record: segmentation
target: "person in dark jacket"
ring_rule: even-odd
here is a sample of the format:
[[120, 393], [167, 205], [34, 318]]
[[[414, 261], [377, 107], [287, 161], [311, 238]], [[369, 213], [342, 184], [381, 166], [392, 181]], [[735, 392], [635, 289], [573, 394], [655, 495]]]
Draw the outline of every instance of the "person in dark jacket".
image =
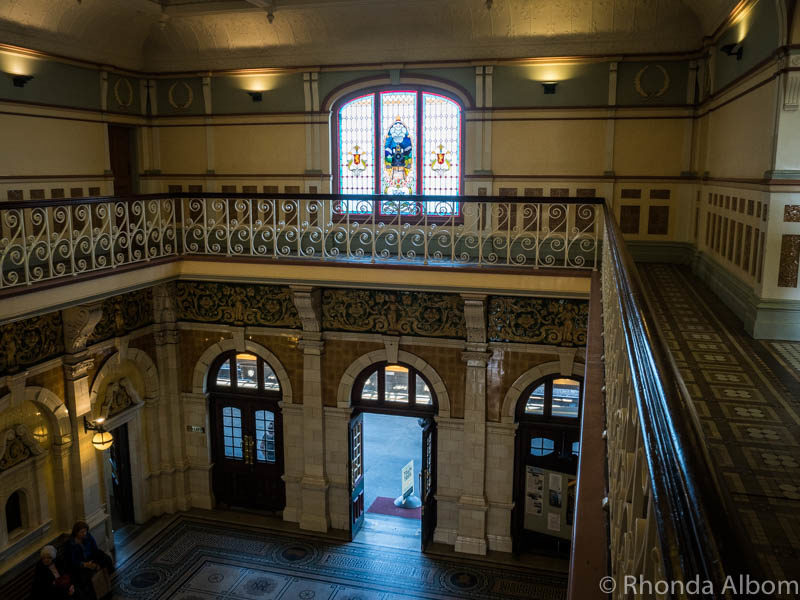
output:
[[32, 598], [36, 600], [76, 600], [81, 597], [65, 568], [57, 558], [57, 552], [54, 546], [48, 545], [41, 549], [40, 560], [36, 565], [34, 574]]
[[102, 569], [106, 569], [110, 572], [113, 571], [113, 562], [110, 556], [98, 548], [96, 541], [91, 534], [87, 523], [78, 520], [73, 527], [71, 536], [67, 544], [67, 550], [73, 577], [78, 588], [93, 596], [92, 591], [92, 579], [95, 573]]

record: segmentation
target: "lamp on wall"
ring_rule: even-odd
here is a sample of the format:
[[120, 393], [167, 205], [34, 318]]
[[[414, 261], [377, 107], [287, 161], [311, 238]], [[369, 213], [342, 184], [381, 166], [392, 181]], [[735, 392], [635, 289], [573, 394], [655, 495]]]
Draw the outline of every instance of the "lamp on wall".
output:
[[542, 81], [541, 84], [543, 86], [544, 94], [555, 94], [558, 83], [557, 81]]
[[11, 73], [8, 75], [11, 77], [14, 87], [24, 87], [29, 81], [33, 79], [33, 75], [23, 75]]
[[92, 431], [96, 432], [92, 439], [92, 444], [97, 450], [102, 451], [106, 450], [112, 446], [113, 442], [113, 437], [110, 432], [105, 431], [103, 424], [105, 421], [105, 417], [99, 417], [94, 421], [89, 421], [84, 415], [84, 428], [85, 432]]
[[247, 93], [251, 98], [253, 102], [261, 102], [263, 98], [262, 92], [260, 91], [247, 91]]
[[720, 50], [729, 56], [736, 56], [737, 60], [741, 60], [743, 55], [743, 47], [741, 43], [731, 43], [721, 47]]

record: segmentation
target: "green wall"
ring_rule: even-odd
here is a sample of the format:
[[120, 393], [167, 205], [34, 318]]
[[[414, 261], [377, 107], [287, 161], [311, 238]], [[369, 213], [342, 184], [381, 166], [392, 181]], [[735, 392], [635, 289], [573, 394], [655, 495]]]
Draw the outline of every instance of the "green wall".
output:
[[[305, 111], [304, 86], [302, 73], [290, 73], [286, 74], [247, 76], [227, 76], [213, 77], [211, 82], [212, 90], [212, 107], [215, 114], [267, 113], [276, 112], [301, 112]], [[247, 92], [248, 87], [262, 89], [262, 102], [254, 102]]]
[[84, 108], [100, 109], [100, 75], [99, 71], [51, 61], [29, 59], [24, 61], [26, 69], [34, 78], [21, 88], [13, 86], [12, 78], [4, 74], [0, 77], [0, 98], [10, 100]]
[[[617, 105], [641, 105], [645, 106], [658, 105], [681, 105], [686, 103], [689, 68], [689, 61], [663, 61], [659, 62], [622, 62], [618, 64]], [[668, 86], [661, 96], [657, 95], [667, 82], [663, 72], [667, 72]], [[637, 75], [639, 82], [639, 87], [647, 96], [643, 96], [641, 92], [637, 91]]]
[[[493, 72], [493, 107], [599, 106], [608, 104], [608, 63], [596, 63], [553, 65], [495, 66]], [[541, 81], [558, 81], [555, 94], [545, 94]]]

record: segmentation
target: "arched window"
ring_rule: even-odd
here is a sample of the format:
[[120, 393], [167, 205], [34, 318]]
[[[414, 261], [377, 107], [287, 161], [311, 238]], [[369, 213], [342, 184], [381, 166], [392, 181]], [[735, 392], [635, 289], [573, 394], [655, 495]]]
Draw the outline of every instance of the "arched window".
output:
[[359, 375], [353, 388], [352, 405], [372, 408], [382, 412], [413, 412], [421, 415], [436, 414], [436, 400], [429, 383], [418, 371], [408, 365], [381, 363], [371, 366]]
[[545, 379], [537, 381], [526, 389], [522, 396], [523, 402], [518, 403], [518, 419], [526, 419], [531, 418], [537, 421], [555, 421], [576, 422], [580, 415], [582, 382], [576, 379], [557, 376], [552, 376]]
[[[463, 113], [461, 105], [451, 97], [434, 91], [409, 86], [395, 89], [384, 89], [359, 95], [334, 106], [335, 135], [334, 140], [334, 185], [337, 193], [362, 194], [458, 196], [462, 189], [463, 143]], [[456, 200], [424, 202], [422, 206], [398, 199], [382, 201], [378, 209], [380, 215], [406, 215], [451, 216], [459, 214], [459, 204]], [[356, 215], [372, 213], [372, 203], [348, 201], [341, 204], [340, 211]]]
[[267, 394], [280, 394], [280, 384], [272, 368], [261, 358], [251, 354], [241, 353], [227, 355], [217, 360], [211, 371], [209, 382], [209, 389], [225, 392]]
[[8, 497], [5, 508], [5, 515], [7, 532], [10, 537], [18, 530], [23, 528], [24, 524], [23, 513], [23, 506], [24, 498], [22, 490], [17, 490]]

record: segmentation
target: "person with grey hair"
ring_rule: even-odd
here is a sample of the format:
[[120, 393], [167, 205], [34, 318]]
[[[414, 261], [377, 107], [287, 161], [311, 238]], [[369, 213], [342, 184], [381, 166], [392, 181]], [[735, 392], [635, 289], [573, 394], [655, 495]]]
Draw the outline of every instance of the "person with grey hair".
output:
[[62, 562], [58, 559], [56, 547], [47, 544], [40, 552], [40, 559], [36, 565], [33, 583], [33, 598], [37, 600], [61, 600], [65, 599], [76, 600], [81, 598]]

